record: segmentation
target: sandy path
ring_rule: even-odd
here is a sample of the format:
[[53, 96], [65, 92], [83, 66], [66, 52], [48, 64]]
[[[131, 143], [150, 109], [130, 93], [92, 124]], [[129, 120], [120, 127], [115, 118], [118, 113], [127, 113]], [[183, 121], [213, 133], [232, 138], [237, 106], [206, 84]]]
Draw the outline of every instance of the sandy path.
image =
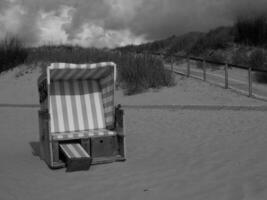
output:
[[[245, 94], [246, 96], [248, 93], [248, 71], [243, 69], [233, 68], [229, 68], [228, 70], [229, 84], [229, 88], [232, 88], [241, 92]], [[221, 86], [224, 87], [225, 81], [225, 77], [224, 66], [212, 66], [216, 68], [210, 68], [210, 67], [206, 69], [206, 79], [210, 82]], [[253, 90], [253, 94], [261, 98], [263, 98], [267, 99], [267, 86], [266, 84], [257, 82], [253, 72], [252, 74], [253, 81], [252, 86]], [[197, 67], [197, 66], [196, 62], [192, 61], [191, 62], [191, 76], [196, 78], [203, 79], [203, 70]], [[183, 74], [187, 74], [187, 65], [184, 60], [184, 62], [174, 66], [174, 69], [179, 72]]]
[[0, 75], [0, 89], [1, 93], [0, 98], [0, 104], [37, 104], [39, 103], [38, 98], [38, 93], [37, 80], [40, 74], [40, 69], [36, 69], [32, 70], [33, 69], [26, 67], [28, 66], [21, 66], [20, 68], [16, 68], [11, 71], [5, 72], [1, 74]]
[[169, 88], [165, 88], [158, 90], [151, 90], [144, 93], [131, 96], [124, 96], [121, 91], [117, 91], [116, 98], [118, 103], [129, 105], [222, 105], [231, 106], [243, 105], [247, 106], [256, 105], [267, 105], [267, 102], [265, 102], [247, 97], [243, 95], [238, 94], [230, 90], [226, 90], [217, 86], [208, 83], [201, 80], [192, 79], [188, 79], [184, 77], [177, 76], [177, 86]]

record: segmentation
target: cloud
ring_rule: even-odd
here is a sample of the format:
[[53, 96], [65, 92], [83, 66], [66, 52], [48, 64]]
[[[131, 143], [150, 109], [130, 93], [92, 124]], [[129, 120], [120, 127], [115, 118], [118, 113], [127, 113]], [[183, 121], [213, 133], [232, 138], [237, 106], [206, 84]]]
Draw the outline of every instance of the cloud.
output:
[[137, 44], [146, 41], [167, 37], [174, 34], [179, 35], [191, 31], [206, 31], [212, 28], [223, 25], [230, 25], [240, 16], [253, 16], [266, 14], [267, 4], [266, 0], [194, 0], [89, 0], [0, 0], [0, 38], [7, 34], [17, 34], [27, 45], [38, 45], [50, 42], [59, 43], [78, 44], [84, 46], [106, 47], [111, 47], [128, 44]]
[[12, 35], [16, 35], [20, 38], [26, 43], [34, 43], [38, 41], [39, 39], [38, 37], [40, 33], [40, 30], [37, 24], [39, 17], [39, 13], [35, 10], [29, 13], [29, 9], [18, 4], [16, 4], [12, 1], [10, 1], [4, 0], [0, 5], [1, 6], [0, 13], [0, 37], [5, 37], [5, 36], [10, 34]]

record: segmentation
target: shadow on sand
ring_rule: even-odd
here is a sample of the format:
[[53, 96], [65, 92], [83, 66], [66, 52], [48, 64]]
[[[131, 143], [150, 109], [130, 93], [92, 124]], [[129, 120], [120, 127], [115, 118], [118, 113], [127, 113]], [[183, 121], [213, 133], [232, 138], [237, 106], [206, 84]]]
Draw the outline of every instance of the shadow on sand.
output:
[[36, 156], [40, 157], [40, 145], [39, 141], [32, 141], [29, 143], [32, 149], [32, 153], [35, 157]]

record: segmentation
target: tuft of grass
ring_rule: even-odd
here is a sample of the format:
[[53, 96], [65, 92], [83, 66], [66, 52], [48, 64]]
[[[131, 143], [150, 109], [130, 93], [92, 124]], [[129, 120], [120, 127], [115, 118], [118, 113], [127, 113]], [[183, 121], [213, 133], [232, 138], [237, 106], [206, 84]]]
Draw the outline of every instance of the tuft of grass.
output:
[[209, 32], [197, 40], [190, 50], [189, 53], [195, 56], [199, 56], [204, 54], [207, 50], [223, 50], [229, 47], [229, 45], [233, 42], [234, 38], [234, 34], [231, 27], [219, 27], [219, 28], [209, 31]]
[[36, 63], [40, 62], [45, 63], [61, 62], [70, 63], [75, 63], [79, 64], [84, 63], [88, 63], [97, 62], [102, 60], [107, 57], [108, 57], [108, 52], [107, 50], [92, 48], [84, 48], [79, 46], [65, 45], [45, 45], [47, 46], [43, 46], [34, 48], [28, 48], [29, 54], [27, 61], [29, 63]]
[[[252, 68], [257, 69], [267, 69], [267, 61], [266, 56], [267, 54], [265, 50], [263, 49], [255, 49], [251, 54], [249, 58], [249, 64]], [[267, 83], [267, 73], [261, 72], [257, 72], [253, 74], [257, 82], [263, 83]]]
[[7, 70], [11, 69], [18, 65], [23, 63], [26, 60], [27, 56], [27, 51], [24, 46], [23, 44], [17, 37], [13, 36], [11, 37], [6, 37], [1, 41], [0, 42], [0, 73]]
[[245, 66], [248, 66], [249, 62], [249, 57], [248, 52], [245, 48], [241, 48], [237, 50], [233, 53], [233, 54], [231, 59], [233, 64]]
[[265, 53], [264, 49], [258, 49], [254, 50], [251, 54], [249, 58], [249, 64], [252, 68], [257, 69], [266, 69], [266, 61], [267, 63], [266, 55], [266, 51]]
[[86, 63], [94, 63], [108, 61], [112, 61], [116, 63], [118, 67], [118, 84], [125, 92], [125, 94], [129, 95], [141, 92], [150, 88], [159, 88], [165, 86], [170, 86], [174, 85], [174, 78], [171, 73], [165, 70], [162, 60], [148, 54], [122, 53], [118, 51], [113, 51], [106, 49], [84, 48], [77, 46], [62, 45], [58, 46], [49, 45], [36, 48], [29, 49], [29, 55], [27, 61], [29, 63], [43, 63], [41, 64], [47, 67], [49, 63], [56, 62], [75, 63], [79, 64]]
[[125, 93], [129, 95], [144, 91], [145, 90], [151, 88], [159, 88], [163, 86], [171, 86], [175, 84], [173, 76], [171, 72], [165, 70], [164, 67], [163, 62], [157, 58], [153, 56], [146, 54], [132, 55], [134, 54], [120, 54], [117, 58], [118, 67], [119, 71], [119, 81], [122, 88], [125, 89]]

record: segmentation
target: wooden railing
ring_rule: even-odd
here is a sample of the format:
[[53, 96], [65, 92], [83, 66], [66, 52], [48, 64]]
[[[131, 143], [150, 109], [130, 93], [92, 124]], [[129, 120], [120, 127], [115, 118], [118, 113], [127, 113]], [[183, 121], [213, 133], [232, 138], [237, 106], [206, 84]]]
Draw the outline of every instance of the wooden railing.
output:
[[237, 68], [247, 70], [248, 74], [248, 96], [251, 97], [253, 96], [253, 90], [252, 83], [253, 85], [252, 76], [252, 72], [257, 72], [266, 73], [267, 76], [267, 70], [261, 69], [256, 69], [251, 66], [245, 66], [227, 63], [219, 62], [214, 61], [202, 58], [190, 56], [186, 56], [175, 54], [170, 54], [158, 53], [154, 53], [151, 55], [158, 56], [163, 56], [170, 59], [171, 67], [172, 72], [175, 58], [186, 59], [187, 65], [187, 70], [186, 76], [190, 78], [191, 73], [191, 69], [190, 60], [197, 61], [202, 63], [203, 76], [203, 80], [206, 81], [207, 79], [207, 63], [220, 66], [224, 66], [224, 73], [225, 81], [224, 86], [227, 90], [229, 87], [229, 67], [233, 68]]

